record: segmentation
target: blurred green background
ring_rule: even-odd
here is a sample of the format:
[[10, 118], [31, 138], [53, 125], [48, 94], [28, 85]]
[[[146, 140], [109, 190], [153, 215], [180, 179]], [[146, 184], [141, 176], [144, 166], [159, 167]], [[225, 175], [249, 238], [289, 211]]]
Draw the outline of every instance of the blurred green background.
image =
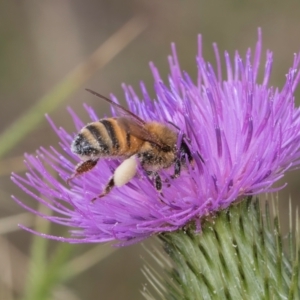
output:
[[[148, 65], [148, 61], [153, 61], [165, 79], [168, 73], [167, 57], [170, 52], [170, 43], [175, 41], [182, 69], [188, 71], [195, 79], [196, 71], [195, 59], [198, 33], [203, 35], [204, 57], [214, 64], [212, 42], [217, 42], [221, 54], [227, 49], [232, 56], [237, 48], [243, 56], [248, 47], [254, 47], [257, 39], [257, 28], [261, 26], [263, 35], [263, 59], [267, 48], [274, 52], [274, 62], [271, 85], [282, 86], [293, 59], [293, 53], [300, 51], [300, 2], [295, 0], [280, 1], [196, 0], [88, 0], [84, 1], [72, 0], [13, 0], [0, 2], [0, 104], [0, 148], [8, 148], [0, 159], [0, 300], [20, 299], [24, 296], [29, 276], [42, 278], [54, 261], [48, 264], [53, 256], [57, 258], [57, 265], [65, 267], [55, 273], [49, 299], [83, 300], [96, 299], [142, 299], [140, 292], [146, 282], [140, 269], [147, 254], [141, 244], [119, 249], [112, 248], [108, 245], [73, 245], [62, 250], [61, 242], [36, 241], [32, 235], [17, 228], [17, 222], [32, 227], [37, 226], [56, 234], [66, 235], [66, 228], [52, 227], [48, 230], [45, 223], [37, 224], [33, 216], [22, 209], [9, 197], [12, 193], [35, 207], [36, 203], [11, 183], [10, 172], [24, 173], [23, 152], [32, 153], [40, 146], [57, 146], [58, 140], [43, 116], [48, 112], [57, 125], [65, 127], [68, 131], [74, 131], [73, 124], [65, 108], [70, 105], [86, 122], [88, 118], [82, 107], [84, 102], [93, 106], [100, 116], [109, 113], [108, 107], [83, 90], [88, 87], [105, 95], [114, 93], [122, 102], [124, 98], [121, 86], [123, 82], [133, 85], [139, 95], [138, 84], [142, 79], [153, 95], [153, 81]], [[288, 186], [279, 193], [281, 201], [279, 205], [285, 232], [288, 225], [288, 197], [292, 197], [294, 209], [299, 202], [299, 170], [288, 174], [281, 183], [288, 182]], [[29, 121], [15, 127], [14, 135], [8, 130], [22, 118], [30, 110]], [[64, 82], [68, 86], [68, 90], [52, 90]], [[145, 248], [151, 249], [153, 243], [151, 239], [144, 243]], [[23, 138], [13, 143], [10, 138], [19, 134]], [[299, 105], [300, 93], [299, 88], [296, 94]], [[47, 254], [41, 252], [47, 248]], [[64, 253], [57, 255], [56, 251]]]

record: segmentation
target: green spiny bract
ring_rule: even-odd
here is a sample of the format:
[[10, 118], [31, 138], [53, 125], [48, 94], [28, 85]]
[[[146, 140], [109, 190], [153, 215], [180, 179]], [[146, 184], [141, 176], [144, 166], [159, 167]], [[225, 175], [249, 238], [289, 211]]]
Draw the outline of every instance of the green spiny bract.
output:
[[[171, 233], [162, 233], [160, 237], [164, 249], [172, 261], [172, 267], [165, 268], [166, 276], [162, 277], [160, 285], [154, 283], [158, 273], [148, 268], [144, 270], [146, 275], [156, 287], [156, 297], [147, 290], [143, 292], [147, 299], [162, 299], [180, 300], [185, 299], [191, 300], [210, 299], [300, 299], [299, 255], [300, 257], [299, 245], [298, 218], [295, 232], [289, 232], [289, 242], [286, 246], [288, 250], [286, 255], [283, 251], [283, 246], [278, 215], [271, 217], [267, 201], [265, 211], [262, 213], [258, 200], [253, 201], [249, 199], [232, 206], [228, 209], [218, 213], [215, 217], [203, 222], [202, 233], [195, 233], [192, 223], [188, 228]], [[165, 258], [160, 258], [160, 263], [166, 265]]]

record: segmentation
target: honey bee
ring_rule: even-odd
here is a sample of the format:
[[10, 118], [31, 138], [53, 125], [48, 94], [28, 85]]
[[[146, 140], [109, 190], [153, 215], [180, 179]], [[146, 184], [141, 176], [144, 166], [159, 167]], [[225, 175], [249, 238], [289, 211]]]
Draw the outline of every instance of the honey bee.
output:
[[176, 129], [176, 130], [164, 124], [154, 121], [146, 122], [139, 117], [120, 105], [105, 97], [91, 90], [87, 89], [87, 91], [113, 105], [119, 116], [101, 119], [95, 122], [91, 122], [82, 128], [73, 141], [71, 145], [71, 151], [76, 154], [81, 158], [82, 162], [77, 165], [74, 174], [66, 181], [69, 181], [78, 176], [93, 169], [96, 165], [100, 158], [124, 158], [123, 162], [116, 168], [103, 191], [100, 195], [92, 200], [93, 201], [106, 195], [111, 191], [114, 186], [121, 187], [130, 181], [135, 175], [139, 165], [145, 170], [147, 175], [154, 181], [154, 185], [157, 191], [161, 192], [162, 188], [162, 181], [158, 171], [162, 169], [166, 169], [174, 165], [174, 174], [170, 177], [175, 178], [180, 175], [182, 165], [186, 165], [186, 159], [191, 163], [193, 159], [191, 152], [184, 138], [183, 137], [178, 148], [177, 145], [178, 133], [179, 128], [170, 122]]

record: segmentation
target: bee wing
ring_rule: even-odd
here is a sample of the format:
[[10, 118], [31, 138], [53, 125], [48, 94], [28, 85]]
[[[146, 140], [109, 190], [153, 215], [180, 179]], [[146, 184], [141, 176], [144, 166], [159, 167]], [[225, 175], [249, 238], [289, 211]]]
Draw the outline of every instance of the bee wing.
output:
[[130, 133], [130, 135], [134, 136], [141, 140], [146, 141], [153, 143], [161, 148], [165, 146], [164, 144], [163, 144], [147, 130], [144, 126], [137, 122], [135, 118], [125, 117], [121, 117], [117, 119], [117, 121], [120, 127], [124, 128], [126, 132]]
[[140, 125], [140, 126], [144, 126], [146, 122], [133, 113], [117, 103], [114, 102], [110, 99], [92, 90], [88, 89], [85, 90], [100, 98], [104, 100], [115, 107], [119, 115], [126, 118], [126, 117], [130, 119], [134, 119], [136, 123]]
[[110, 99], [96, 92], [89, 89], [86, 89], [87, 91], [100, 98], [104, 100], [115, 107], [117, 111], [120, 116], [117, 119], [118, 124], [122, 127], [129, 133], [134, 136], [144, 141], [147, 141], [153, 143], [161, 148], [165, 146], [152, 135], [150, 134], [148, 130], [146, 130], [144, 126], [146, 122], [133, 113], [122, 106], [114, 102]]

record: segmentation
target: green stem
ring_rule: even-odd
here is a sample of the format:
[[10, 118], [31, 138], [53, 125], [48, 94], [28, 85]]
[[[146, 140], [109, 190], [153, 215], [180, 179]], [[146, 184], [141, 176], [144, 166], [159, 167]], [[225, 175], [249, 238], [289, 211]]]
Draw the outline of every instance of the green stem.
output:
[[[31, 247], [30, 260], [28, 269], [28, 273], [26, 285], [22, 300], [43, 300], [52, 299], [51, 295], [55, 286], [63, 281], [66, 270], [67, 263], [71, 255], [73, 245], [65, 243], [59, 243], [50, 258], [48, 255], [49, 240], [45, 238], [41, 238], [40, 236], [33, 236], [33, 239]], [[36, 221], [35, 229], [40, 232], [48, 233], [50, 230], [50, 222], [47, 220], [41, 219], [37, 216]], [[41, 206], [40, 209], [44, 214], [50, 213], [47, 208]]]

